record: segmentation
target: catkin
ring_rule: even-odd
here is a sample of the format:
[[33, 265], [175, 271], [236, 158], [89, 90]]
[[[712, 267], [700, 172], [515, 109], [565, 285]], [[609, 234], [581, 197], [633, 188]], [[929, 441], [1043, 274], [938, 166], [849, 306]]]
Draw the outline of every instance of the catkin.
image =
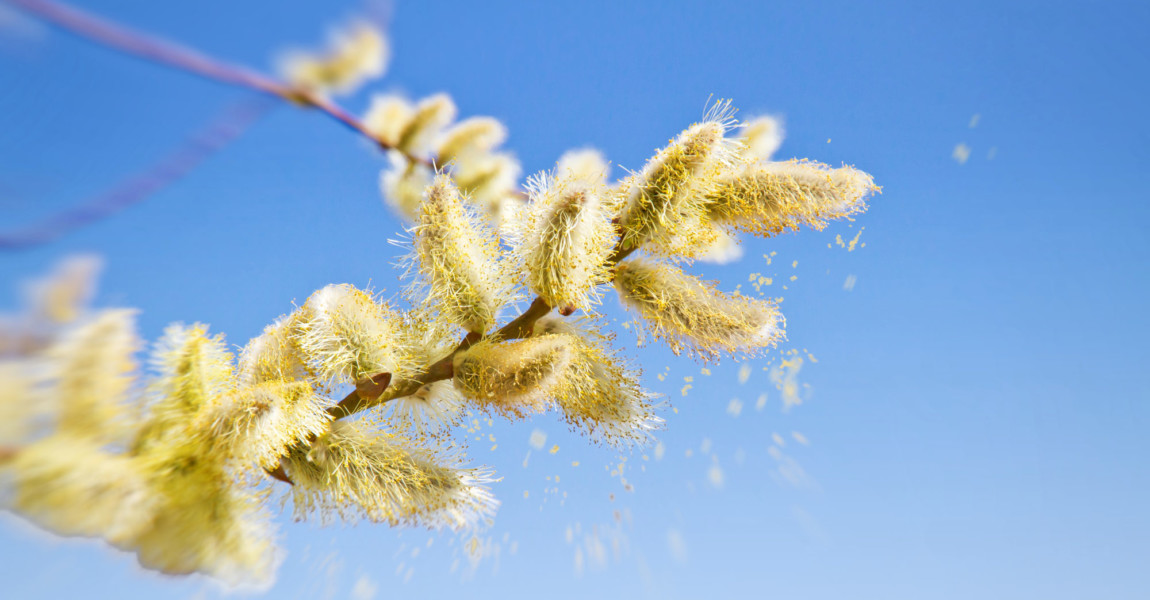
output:
[[796, 230], [802, 225], [822, 230], [828, 220], [846, 217], [865, 210], [867, 197], [879, 190], [869, 174], [852, 167], [831, 168], [824, 164], [807, 161], [789, 161], [759, 164], [744, 171], [725, 176], [718, 186], [707, 196], [711, 217], [716, 221], [759, 236], [768, 237], [789, 230]]
[[427, 190], [426, 199], [421, 207], [418, 224], [411, 230], [413, 238], [413, 258], [426, 289], [426, 305], [435, 307], [450, 320], [470, 332], [484, 333], [494, 324], [498, 311], [510, 300], [506, 267], [500, 261], [501, 250], [494, 232], [464, 207], [458, 188], [445, 176], [441, 174]]
[[640, 314], [644, 325], [651, 334], [665, 341], [676, 354], [685, 349], [695, 356], [705, 359], [716, 359], [722, 353], [754, 353], [777, 343], [783, 337], [783, 318], [773, 303], [745, 297], [737, 293], [728, 295], [672, 266], [637, 259], [622, 263], [616, 267], [615, 286], [624, 305]]

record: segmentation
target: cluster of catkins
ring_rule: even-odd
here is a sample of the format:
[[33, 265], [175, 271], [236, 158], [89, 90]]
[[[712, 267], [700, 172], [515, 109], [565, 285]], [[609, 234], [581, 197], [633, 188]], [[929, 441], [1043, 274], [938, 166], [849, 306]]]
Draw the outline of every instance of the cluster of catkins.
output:
[[[435, 96], [413, 105], [394, 96], [375, 99], [363, 123], [394, 156], [382, 182], [388, 200], [413, 221], [404, 308], [345, 283], [325, 286], [232, 356], [221, 335], [210, 335], [204, 325], [172, 325], [150, 352], [149, 369], [139, 369], [132, 310], [85, 310], [91, 263], [74, 261], [36, 288], [29, 314], [5, 324], [0, 351], [0, 480], [8, 508], [59, 534], [96, 537], [137, 554], [142, 565], [169, 573], [203, 572], [231, 582], [266, 582], [275, 569], [276, 555], [267, 507], [278, 486], [298, 517], [464, 528], [488, 522], [498, 504], [485, 484], [494, 480], [487, 468], [468, 468], [450, 433], [469, 409], [514, 419], [552, 410], [597, 442], [623, 447], [645, 443], [661, 424], [655, 398], [640, 387], [638, 372], [613, 350], [595, 312], [607, 283], [654, 337], [702, 359], [754, 354], [775, 344], [783, 334], [783, 318], [772, 302], [721, 292], [679, 268], [697, 259], [732, 257], [736, 231], [768, 236], [858, 213], [876, 188], [865, 172], [804, 161], [768, 162], [782, 138], [779, 124], [769, 117], [737, 124], [723, 102], [665, 146], [640, 170], [610, 184], [608, 164], [593, 150], [564, 155], [553, 172], [533, 176], [520, 193], [515, 159], [494, 150], [506, 135], [502, 125], [488, 117], [451, 124], [456, 110], [447, 96]], [[358, 29], [325, 58], [294, 58], [290, 79], [302, 88], [337, 91], [382, 68], [380, 60], [355, 60], [360, 52], [378, 52], [386, 45]], [[507, 322], [502, 316], [527, 296], [536, 296], [525, 312]]]

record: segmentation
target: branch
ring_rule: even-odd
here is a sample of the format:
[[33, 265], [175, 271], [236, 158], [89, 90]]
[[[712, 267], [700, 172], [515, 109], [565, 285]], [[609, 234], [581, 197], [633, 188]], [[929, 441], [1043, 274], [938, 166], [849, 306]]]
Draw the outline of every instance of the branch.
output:
[[212, 120], [207, 127], [189, 139], [181, 146], [145, 171], [122, 182], [112, 189], [85, 202], [27, 227], [0, 233], [0, 250], [19, 250], [50, 242], [72, 231], [120, 212], [182, 178], [205, 160], [237, 138], [274, 106], [267, 97], [258, 97], [231, 104]]
[[[52, 0], [0, 0], [5, 1], [79, 38], [152, 62], [226, 84], [249, 89], [283, 100], [298, 106], [315, 108], [342, 125], [370, 140], [383, 150], [399, 150], [392, 145], [377, 138], [353, 115], [329, 99], [311, 91], [296, 89], [275, 79], [244, 67], [230, 64], [177, 44], [139, 32]], [[432, 158], [418, 157], [403, 153], [409, 161], [434, 168], [435, 162]]]

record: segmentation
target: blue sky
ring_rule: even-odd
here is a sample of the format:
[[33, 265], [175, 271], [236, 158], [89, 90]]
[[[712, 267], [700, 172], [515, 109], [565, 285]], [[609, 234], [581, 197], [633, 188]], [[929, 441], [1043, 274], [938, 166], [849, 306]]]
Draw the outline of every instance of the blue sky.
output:
[[[637, 451], [624, 464], [630, 493], [612, 473], [618, 453], [589, 445], [552, 416], [486, 429], [499, 443], [473, 443], [472, 455], [506, 477], [494, 488], [504, 503], [488, 538], [494, 553], [471, 571], [454, 536], [373, 526], [323, 528], [282, 522], [286, 559], [273, 597], [346, 597], [374, 586], [377, 598], [458, 594], [480, 597], [547, 596], [870, 598], [1141, 598], [1150, 593], [1149, 320], [1146, 315], [1149, 205], [1145, 184], [1150, 122], [1146, 110], [1149, 7], [1136, 3], [1018, 2], [906, 3], [617, 3], [586, 0], [578, 3], [398, 2], [393, 14], [394, 61], [375, 91], [451, 92], [463, 114], [502, 118], [527, 173], [546, 168], [567, 148], [595, 145], [618, 166], [638, 169], [653, 150], [701, 115], [708, 97], [731, 97], [744, 114], [783, 114], [789, 133], [779, 156], [852, 164], [873, 174], [884, 191], [857, 221], [768, 240], [747, 239], [741, 263], [692, 268], [732, 289], [754, 272], [775, 278], [770, 295], [783, 295], [790, 348], [815, 355], [799, 372], [807, 401], [786, 412], [765, 368], [779, 354], [753, 361], [747, 383], [738, 383], [739, 362], [726, 361], [703, 375], [698, 364], [656, 347], [637, 349], [624, 329], [618, 339], [644, 368], [646, 384], [672, 401], [661, 461]], [[98, 303], [139, 307], [142, 334], [154, 339], [169, 321], [205, 321], [239, 345], [313, 290], [336, 281], [397, 291], [394, 238], [401, 225], [377, 197], [378, 153], [320, 116], [282, 107], [184, 180], [128, 211], [40, 249], [0, 256], [5, 307], [14, 305], [17, 282], [73, 252], [99, 252], [108, 262]], [[45, 29], [9, 26], [0, 45], [0, 227], [5, 229], [64, 208], [139, 170], [242, 93], [99, 49]], [[100, 2], [80, 5], [237, 62], [268, 68], [276, 48], [317, 43], [328, 27], [355, 13], [354, 2]], [[140, 574], [131, 559], [88, 544], [57, 544], [8, 518], [0, 527], [0, 572], [12, 597], [184, 598], [218, 591], [201, 581]], [[523, 467], [531, 431], [542, 429], [560, 452], [534, 451]], [[774, 432], [785, 440], [780, 460], [768, 454]], [[863, 230], [853, 253], [834, 244]], [[964, 165], [951, 157], [960, 142], [972, 150]], [[714, 463], [724, 472], [721, 489], [707, 475]], [[366, 106], [366, 92], [346, 101], [356, 111]], [[727, 413], [732, 397], [744, 403], [738, 418]], [[611, 295], [607, 313], [622, 316]]]

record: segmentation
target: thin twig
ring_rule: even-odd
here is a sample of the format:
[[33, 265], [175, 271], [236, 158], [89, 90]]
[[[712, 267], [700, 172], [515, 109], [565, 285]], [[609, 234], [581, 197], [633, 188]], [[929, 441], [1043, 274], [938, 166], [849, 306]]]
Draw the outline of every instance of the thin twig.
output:
[[328, 98], [308, 90], [300, 90], [248, 68], [228, 63], [166, 40], [139, 32], [53, 0], [0, 0], [7, 2], [77, 37], [136, 57], [219, 82], [249, 89], [281, 99], [294, 105], [314, 108], [351, 130], [367, 138], [383, 150], [400, 151], [411, 162], [435, 168], [434, 158], [415, 156], [402, 151], [372, 134], [360, 120]]
[[241, 135], [275, 105], [266, 97], [260, 96], [229, 105], [203, 129], [170, 154], [144, 171], [122, 182], [112, 189], [85, 202], [27, 227], [0, 233], [0, 250], [19, 250], [50, 242], [72, 231], [120, 212], [182, 178], [204, 161]]

